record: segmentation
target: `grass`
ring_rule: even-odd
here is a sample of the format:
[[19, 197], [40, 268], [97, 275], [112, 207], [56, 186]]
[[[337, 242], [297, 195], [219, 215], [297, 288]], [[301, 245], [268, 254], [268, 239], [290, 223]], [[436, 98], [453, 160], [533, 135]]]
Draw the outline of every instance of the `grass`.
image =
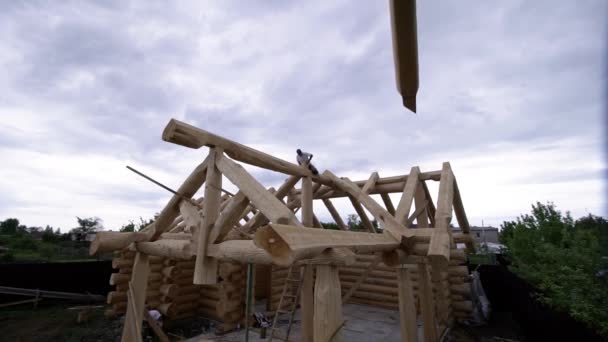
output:
[[36, 310], [30, 304], [26, 304], [0, 309], [0, 325], [1, 329], [0, 340], [5, 341], [105, 341], [115, 341], [120, 335], [121, 323], [119, 319], [106, 318], [103, 313], [104, 308], [92, 309], [88, 322], [76, 323], [77, 310], [68, 310], [72, 305], [48, 303], [42, 301]]

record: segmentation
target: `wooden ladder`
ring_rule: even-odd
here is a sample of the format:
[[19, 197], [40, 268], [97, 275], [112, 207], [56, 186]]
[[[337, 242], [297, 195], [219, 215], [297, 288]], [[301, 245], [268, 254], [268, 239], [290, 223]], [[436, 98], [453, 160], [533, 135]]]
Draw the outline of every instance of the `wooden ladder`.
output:
[[[288, 270], [280, 299], [274, 316], [273, 323], [270, 333], [270, 337], [269, 342], [273, 341], [273, 338], [285, 341], [289, 341], [289, 336], [293, 323], [293, 321], [297, 307], [302, 287], [302, 280], [300, 266], [291, 266]], [[275, 332], [278, 330], [277, 325], [279, 320], [279, 316], [283, 314], [289, 314], [289, 321], [286, 333], [284, 337], [280, 336], [275, 336]], [[285, 298], [291, 298], [292, 300], [290, 310], [283, 310], [283, 303]], [[293, 291], [294, 289], [293, 284], [298, 284], [294, 295]]]

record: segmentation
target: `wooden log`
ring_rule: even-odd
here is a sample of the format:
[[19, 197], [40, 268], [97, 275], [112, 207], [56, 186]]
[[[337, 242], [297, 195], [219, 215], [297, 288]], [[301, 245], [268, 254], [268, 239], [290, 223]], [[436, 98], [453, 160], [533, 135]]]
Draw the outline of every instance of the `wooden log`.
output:
[[223, 240], [229, 232], [238, 222], [249, 205], [249, 201], [243, 192], [238, 191], [228, 204], [222, 211], [215, 223], [211, 232], [209, 241], [212, 243]]
[[135, 232], [121, 232], [104, 231], [95, 233], [95, 239], [91, 243], [89, 251], [91, 256], [97, 253], [109, 252], [123, 249], [129, 246], [131, 243], [141, 241], [147, 241], [151, 237], [149, 233]]
[[341, 341], [341, 334], [339, 329], [343, 323], [342, 312], [341, 291], [337, 266], [321, 265], [317, 266], [316, 275], [314, 297], [314, 341], [321, 341], [336, 342]]
[[199, 148], [203, 146], [216, 147], [222, 147], [227, 155], [236, 160], [252, 165], [267, 169], [292, 175], [306, 176], [311, 174], [309, 171], [299, 166], [238, 143], [185, 123], [172, 118], [163, 131], [163, 140], [191, 148]]
[[346, 225], [341, 217], [335, 208], [332, 202], [328, 199], [323, 199], [323, 202], [330, 213], [335, 222], [341, 230], [348, 230], [347, 226]]
[[[361, 284], [365, 281], [372, 270], [381, 260], [381, 256], [379, 254], [370, 264], [367, 269], [365, 269], [353, 285], [343, 297], [342, 300], [344, 302], [348, 301], [349, 297], [354, 293]], [[343, 277], [341, 277], [342, 281]]]
[[432, 199], [427, 197], [424, 189], [426, 186], [423, 180], [417, 188], [414, 197], [415, 206], [417, 211], [421, 210], [420, 214], [416, 216], [417, 226], [420, 228], [429, 228], [429, 211], [428, 207], [432, 205]]
[[381, 197], [385, 205], [386, 209], [391, 215], [395, 215], [396, 210], [391, 200], [389, 195], [386, 193], [380, 193]]
[[452, 217], [453, 190], [454, 178], [449, 163], [445, 162], [443, 165], [437, 202], [437, 210], [435, 214], [435, 229], [438, 231], [433, 233], [429, 247], [428, 256], [434, 267], [446, 267], [450, 258], [449, 251], [451, 244], [451, 230], [450, 225]]
[[194, 254], [194, 246], [192, 246], [191, 242], [186, 240], [159, 240], [152, 242], [141, 242], [135, 243], [135, 248], [139, 251], [148, 255], [158, 256], [175, 259], [182, 259], [187, 260], [191, 259]]
[[179, 214], [179, 204], [182, 200], [182, 198], [191, 198], [200, 188], [206, 179], [207, 169], [207, 164], [209, 159], [208, 157], [194, 169], [177, 191], [178, 194], [173, 195], [158, 216], [153, 224], [154, 235], [152, 239], [153, 240], [157, 239], [163, 233], [168, 230], [170, 225]]
[[473, 305], [471, 301], [466, 300], [464, 301], [453, 301], [451, 304], [454, 310], [456, 311], [460, 311], [469, 313], [473, 311]]
[[[312, 265], [306, 265], [302, 271], [302, 278], [303, 276], [300, 301], [302, 326], [302, 341], [307, 342], [313, 342], [315, 339], [314, 331], [316, 323], [314, 319], [315, 307], [315, 299], [313, 295], [313, 276], [314, 270]], [[312, 181], [310, 177], [302, 177], [301, 196], [301, 221], [304, 226], [311, 227], [313, 223], [313, 198]]]
[[[456, 216], [458, 224], [464, 234], [468, 235], [470, 232], [470, 228], [468, 220], [463, 204], [458, 186], [454, 176], [453, 189], [453, 202], [454, 212]], [[465, 243], [469, 253], [475, 253], [475, 246], [474, 241], [471, 239]]]
[[419, 180], [420, 169], [416, 166], [411, 168], [410, 173], [403, 190], [402, 196], [399, 202], [395, 215], [396, 220], [401, 224], [407, 226], [406, 224], [411, 207]]
[[363, 207], [359, 201], [353, 196], [348, 196], [349, 199], [352, 205], [360, 219], [362, 225], [366, 228], [368, 232], [372, 233], [376, 233], [376, 229], [375, 228], [369, 219]]
[[231, 261], [241, 263], [266, 264], [272, 264], [272, 258], [267, 251], [255, 245], [253, 241], [249, 240], [228, 240], [214, 245], [210, 245], [208, 251], [208, 255], [222, 261]]
[[166, 277], [172, 278], [173, 277], [177, 277], [181, 274], [181, 270], [178, 267], [174, 266], [170, 266], [162, 269], [162, 275]]
[[[132, 280], [129, 284], [129, 290], [127, 306], [131, 306], [131, 310], [127, 310], [127, 312], [124, 323], [121, 340], [124, 342], [131, 340], [131, 336], [136, 332], [141, 332], [141, 323], [143, 319], [143, 310], [145, 310], [145, 303], [149, 271], [149, 263], [148, 256], [142, 253], [137, 253], [135, 257]], [[139, 338], [141, 338], [141, 334], [134, 334]]]
[[208, 244], [214, 241], [209, 239], [211, 231], [219, 214], [219, 207], [221, 203], [221, 197], [222, 175], [217, 166], [218, 161], [222, 159], [223, 148], [211, 147], [209, 154], [210, 158], [207, 170], [207, 184], [205, 188], [205, 205], [203, 211], [203, 216], [201, 226], [195, 241], [197, 246], [196, 251], [194, 279], [193, 280], [194, 284], [217, 284], [218, 260], [207, 255]]
[[369, 194], [374, 187], [379, 178], [379, 176], [378, 172], [373, 172], [365, 183], [362, 188], [362, 192], [366, 194]]
[[387, 234], [382, 234], [351, 232], [328, 230], [321, 230], [313, 228], [300, 228], [292, 226], [272, 224], [259, 229], [256, 233], [254, 242], [259, 247], [264, 249], [272, 256], [273, 260], [277, 265], [288, 266], [297, 260], [315, 257], [328, 248], [343, 247], [348, 247], [358, 252], [382, 251], [395, 249], [400, 243]]
[[399, 292], [398, 296], [399, 300], [400, 326], [402, 341], [413, 342], [417, 342], [417, 319], [416, 308], [413, 290], [413, 284], [407, 269], [405, 268], [400, 268], [397, 270], [399, 282]]
[[116, 269], [123, 268], [127, 268], [131, 269], [133, 265], [134, 259], [133, 259], [116, 258], [112, 260], [112, 268]]
[[419, 293], [420, 299], [420, 304], [423, 321], [424, 340], [428, 342], [434, 342], [438, 339], [435, 320], [435, 306], [428, 271], [428, 266], [425, 264], [418, 264], [418, 271], [420, 278], [418, 283], [420, 287]]

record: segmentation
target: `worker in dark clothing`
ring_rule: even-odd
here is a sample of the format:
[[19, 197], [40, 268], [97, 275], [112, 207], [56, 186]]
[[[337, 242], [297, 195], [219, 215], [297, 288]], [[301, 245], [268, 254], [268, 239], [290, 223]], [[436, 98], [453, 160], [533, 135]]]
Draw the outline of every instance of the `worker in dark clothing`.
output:
[[318, 175], [318, 171], [314, 165], [310, 163], [311, 159], [313, 158], [313, 154], [301, 151], [300, 149], [297, 149], [297, 161], [299, 165], [303, 165], [308, 167], [308, 168], [313, 174], [314, 175]]

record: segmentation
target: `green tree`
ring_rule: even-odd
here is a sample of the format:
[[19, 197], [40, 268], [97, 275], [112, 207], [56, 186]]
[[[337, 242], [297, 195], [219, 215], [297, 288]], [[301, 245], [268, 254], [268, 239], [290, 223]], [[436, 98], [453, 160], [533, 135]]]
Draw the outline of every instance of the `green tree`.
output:
[[17, 233], [19, 225], [19, 220], [15, 218], [8, 218], [0, 223], [0, 234], [14, 235]]
[[552, 203], [542, 204], [537, 202], [532, 208], [531, 214], [522, 215], [515, 221], [503, 222], [500, 239], [507, 248], [507, 256], [510, 260], [512, 270], [539, 288], [540, 292], [538, 296], [540, 300], [558, 310], [567, 312], [574, 318], [585, 323], [603, 336], [608, 338], [608, 280], [600, 276], [606, 265], [602, 255], [606, 256], [606, 246], [600, 246], [605, 243], [608, 226], [605, 219], [592, 215], [574, 221], [568, 212], [564, 216]]
[[141, 216], [139, 219], [139, 223], [134, 223], [131, 219], [128, 224], [124, 225], [120, 228], [120, 232], [132, 232], [139, 231], [151, 224], [154, 220], [154, 219], [150, 218], [152, 219], [144, 220]]
[[59, 241], [60, 237], [60, 233], [56, 233], [53, 229], [53, 228], [47, 225], [42, 234], [42, 241], [47, 242], [51, 242], [53, 243]]
[[103, 229], [102, 222], [100, 218], [96, 217], [84, 218], [77, 217], [78, 227], [71, 229], [70, 233], [74, 235], [77, 241], [85, 241], [88, 234], [90, 234]]

